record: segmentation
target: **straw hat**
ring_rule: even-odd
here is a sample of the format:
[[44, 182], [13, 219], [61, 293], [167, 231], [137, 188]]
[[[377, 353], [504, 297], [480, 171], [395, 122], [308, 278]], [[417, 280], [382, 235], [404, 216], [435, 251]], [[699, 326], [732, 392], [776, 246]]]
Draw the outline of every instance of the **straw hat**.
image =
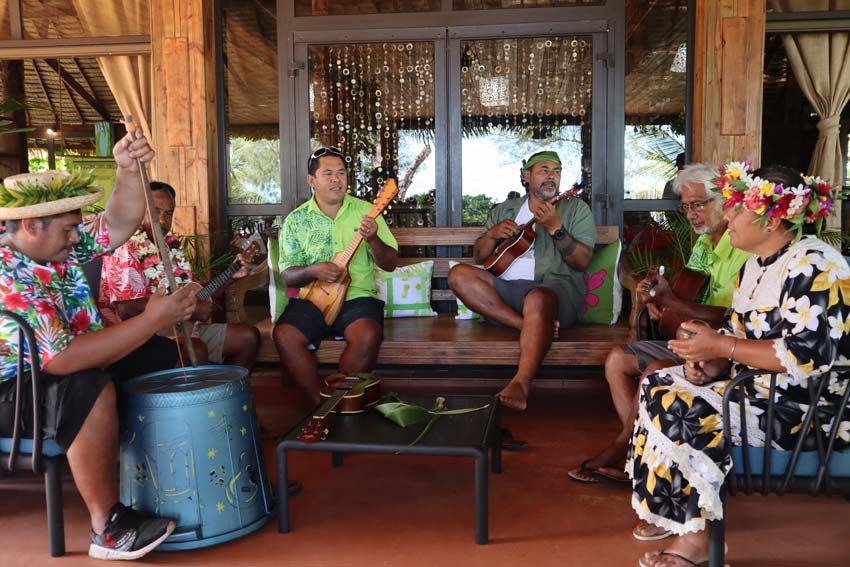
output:
[[72, 173], [55, 169], [43, 172], [19, 174], [6, 178], [0, 190], [0, 221], [44, 217], [79, 210], [100, 200], [104, 192], [101, 187], [92, 186], [93, 171]]

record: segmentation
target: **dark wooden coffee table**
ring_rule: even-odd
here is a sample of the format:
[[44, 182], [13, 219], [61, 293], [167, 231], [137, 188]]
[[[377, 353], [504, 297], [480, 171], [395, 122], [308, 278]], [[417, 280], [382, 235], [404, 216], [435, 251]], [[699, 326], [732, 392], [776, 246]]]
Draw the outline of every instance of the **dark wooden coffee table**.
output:
[[[466, 414], [441, 416], [423, 440], [416, 445], [408, 446], [425, 427], [425, 422], [402, 429], [371, 408], [362, 414], [346, 416], [336, 415], [329, 416], [327, 423], [330, 433], [325, 440], [310, 445], [297, 439], [301, 428], [312, 417], [312, 411], [278, 442], [276, 454], [277, 462], [278, 512], [279, 532], [286, 533], [290, 531], [290, 523], [287, 490], [287, 450], [327, 451], [331, 453], [333, 466], [341, 466], [343, 453], [367, 453], [436, 456], [465, 456], [474, 458], [475, 494], [475, 542], [482, 545], [488, 543], [488, 450], [492, 451], [492, 472], [501, 473], [501, 442], [498, 403], [493, 395], [445, 395], [447, 408], [456, 409], [490, 404], [488, 408]], [[404, 395], [403, 401], [429, 407], [433, 405], [436, 395]]]

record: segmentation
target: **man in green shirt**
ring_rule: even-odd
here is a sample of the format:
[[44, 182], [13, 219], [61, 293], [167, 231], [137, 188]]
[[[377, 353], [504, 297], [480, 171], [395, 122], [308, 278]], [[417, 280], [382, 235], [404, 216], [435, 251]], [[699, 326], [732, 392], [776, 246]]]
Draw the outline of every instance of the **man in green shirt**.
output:
[[279, 238], [280, 252], [278, 266], [282, 281], [290, 288], [300, 288], [315, 280], [335, 283], [344, 271], [331, 261], [334, 254], [343, 251], [358, 231], [368, 245], [359, 247], [348, 265], [348, 272], [351, 279], [342, 309], [332, 325], [327, 325], [319, 308], [309, 301], [295, 298], [289, 301], [276, 320], [273, 336], [284, 370], [314, 404], [319, 404], [321, 383], [318, 371], [318, 362], [313, 352], [325, 336], [343, 336], [348, 343], [339, 361], [340, 373], [369, 372], [375, 364], [382, 339], [383, 325], [383, 302], [377, 299], [374, 275], [374, 265], [386, 271], [394, 270], [398, 260], [397, 243], [382, 217], [375, 219], [367, 216], [372, 204], [347, 194], [347, 174], [343, 154], [335, 147], [322, 147], [313, 152], [309, 158], [307, 180], [313, 191], [313, 197], [290, 213], [285, 220]]
[[[645, 280], [638, 284], [638, 290], [646, 304], [651, 318], [657, 320], [664, 309], [671, 309], [684, 319], [702, 319], [715, 328], [720, 326], [723, 315], [731, 302], [739, 270], [749, 257], [749, 253], [731, 246], [719, 195], [711, 191], [712, 179], [719, 174], [719, 166], [707, 164], [691, 164], [682, 169], [673, 182], [673, 190], [682, 199], [678, 210], [686, 215], [698, 237], [686, 267], [707, 275], [707, 284], [695, 295], [696, 301], [690, 301], [675, 295], [666, 279], [662, 275], [652, 282]], [[605, 374], [618, 415], [623, 425], [621, 433], [614, 442], [594, 458], [585, 461], [568, 473], [570, 478], [579, 482], [598, 482], [600, 478], [628, 481], [619, 463], [624, 460], [637, 409], [638, 377], [663, 367], [684, 363], [681, 359], [667, 348], [667, 340], [633, 342], [616, 347], [609, 352], [605, 366]], [[637, 527], [634, 536], [639, 539], [657, 538], [661, 534], [641, 531], [642, 525]], [[649, 295], [650, 287], [654, 293]]]
[[449, 272], [449, 285], [458, 297], [472, 310], [497, 323], [519, 330], [520, 354], [517, 372], [506, 387], [496, 394], [501, 403], [513, 409], [524, 410], [532, 381], [555, 336], [556, 328], [568, 328], [577, 320], [586, 289], [582, 274], [590, 262], [596, 238], [596, 229], [590, 209], [582, 200], [573, 198], [553, 202], [560, 186], [561, 162], [558, 154], [552, 151], [541, 151], [523, 161], [522, 176], [529, 192], [526, 196], [505, 201], [492, 209], [481, 234], [474, 244], [473, 253], [476, 263], [483, 263], [494, 251], [499, 243], [515, 234], [521, 225], [534, 220], [536, 237], [532, 246], [497, 277], [482, 268], [460, 263]]

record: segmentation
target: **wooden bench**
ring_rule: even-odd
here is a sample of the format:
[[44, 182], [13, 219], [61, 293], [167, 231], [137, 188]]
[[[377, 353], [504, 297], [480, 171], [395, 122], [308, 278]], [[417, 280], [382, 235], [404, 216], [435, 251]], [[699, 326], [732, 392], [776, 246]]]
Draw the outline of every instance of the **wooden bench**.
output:
[[[518, 331], [473, 320], [454, 320], [454, 313], [442, 313], [435, 317], [385, 319], [384, 337], [378, 361], [378, 365], [516, 365], [519, 357]], [[471, 246], [481, 231], [480, 227], [393, 228], [402, 256], [411, 247], [426, 252], [427, 257], [401, 257], [398, 265], [408, 265], [427, 260], [434, 260], [432, 302], [454, 302], [455, 296], [450, 289], [439, 289], [437, 284], [444, 288], [450, 261], [473, 263], [472, 257], [460, 255], [454, 257], [436, 256], [442, 250], [458, 255], [461, 246], [465, 252], [471, 253]], [[543, 362], [543, 366], [588, 366], [603, 365], [608, 352], [613, 346], [630, 340], [633, 336], [630, 325], [634, 315], [624, 312], [616, 325], [579, 324], [572, 328], [560, 331], [560, 336], [553, 344]], [[261, 330], [262, 342], [258, 358], [259, 363], [278, 363], [279, 356], [271, 338], [272, 324], [266, 307], [261, 321], [252, 320], [245, 306], [245, 295], [250, 290], [268, 285], [268, 267], [263, 265], [252, 275], [237, 282], [227, 298], [227, 322], [252, 322]], [[323, 340], [316, 354], [321, 364], [336, 364], [345, 346], [345, 341]], [[597, 230], [597, 245], [604, 245], [618, 240], [618, 226], [599, 226]], [[626, 294], [633, 294], [633, 279], [622, 256], [618, 271]]]

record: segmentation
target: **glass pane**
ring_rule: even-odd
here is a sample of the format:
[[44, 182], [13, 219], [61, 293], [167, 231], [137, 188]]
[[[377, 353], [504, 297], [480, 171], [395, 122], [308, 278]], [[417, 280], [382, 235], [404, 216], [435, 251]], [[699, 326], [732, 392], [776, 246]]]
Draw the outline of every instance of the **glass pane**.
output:
[[[463, 225], [482, 225], [491, 207], [509, 197], [512, 192], [525, 193], [519, 179], [522, 160], [537, 151], [556, 150], [562, 159], [561, 191], [568, 190], [573, 184], [583, 182], [590, 188], [591, 162], [592, 37], [588, 36], [532, 38], [465, 41], [461, 43], [461, 103], [463, 174]], [[581, 193], [586, 200], [589, 191]]]
[[335, 0], [326, 0], [319, 2], [312, 0], [296, 0], [295, 13], [296, 17], [308, 16], [354, 15], [369, 14], [383, 14], [409, 12], [417, 12], [440, 11], [441, 7], [441, 0], [373, 0], [369, 1]]
[[222, 7], [224, 47], [228, 151], [229, 167], [228, 202], [232, 204], [281, 203], [278, 102], [277, 81], [277, 57], [275, 0], [225, 0]]
[[[643, 275], [650, 266], [665, 266], [665, 276], [671, 277], [686, 264], [691, 252], [696, 236], [687, 218], [677, 212], [671, 211], [625, 211], [623, 224], [624, 228], [623, 237], [628, 249], [628, 258], [634, 274]], [[677, 235], [688, 234], [691, 238], [682, 238]]]
[[333, 145], [344, 151], [349, 169], [349, 192], [372, 202], [386, 179], [391, 176], [398, 178], [400, 193], [386, 216], [390, 225], [411, 226], [433, 225], [435, 221], [435, 161], [433, 149], [434, 137], [434, 54], [432, 42], [388, 43], [310, 46], [308, 51], [309, 73], [310, 138], [313, 147]]
[[21, 10], [25, 39], [70, 38], [133, 35], [146, 35], [150, 33], [149, 12], [149, 0], [142, 0], [131, 2], [95, 2], [89, 1], [76, 3], [82, 9], [78, 11], [74, 3], [67, 0], [22, 0]]
[[843, 11], [850, 10], [850, 0], [767, 0], [766, 5], [766, 11], [769, 13], [783, 13], [817, 12], [834, 11]]
[[675, 198], [667, 182], [675, 176], [677, 169], [677, 159], [684, 165], [685, 137], [685, 114], [687, 75], [686, 71], [688, 14], [687, 3], [680, 0], [660, 0], [652, 3], [629, 2], [627, 7], [626, 44], [626, 84], [625, 91], [626, 113], [625, 144], [625, 199], [640, 199]]
[[604, 0], [453, 0], [453, 8], [456, 10], [469, 10], [492, 9], [515, 8], [552, 7], [565, 7], [586, 6], [603, 5], [607, 2]]

